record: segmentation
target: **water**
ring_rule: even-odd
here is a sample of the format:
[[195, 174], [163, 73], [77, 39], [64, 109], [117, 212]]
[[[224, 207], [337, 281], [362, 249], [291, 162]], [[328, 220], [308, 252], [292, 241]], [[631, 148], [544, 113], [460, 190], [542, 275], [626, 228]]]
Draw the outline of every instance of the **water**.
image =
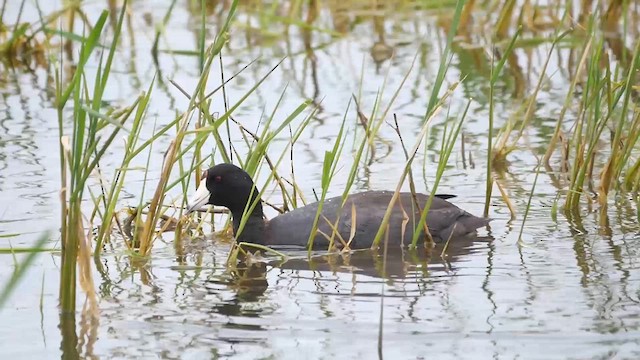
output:
[[[229, 274], [225, 267], [230, 244], [217, 238], [187, 240], [177, 245], [168, 235], [155, 243], [151, 262], [141, 266], [131, 262], [120, 243], [107, 248], [94, 274], [101, 314], [94, 322], [78, 315], [76, 328], [61, 325], [57, 307], [60, 257], [58, 251], [40, 255], [0, 314], [2, 357], [23, 359], [74, 356], [102, 358], [370, 358], [378, 356], [378, 339], [382, 320], [382, 355], [387, 358], [497, 359], [631, 359], [640, 357], [640, 275], [638, 260], [640, 232], [634, 200], [623, 196], [612, 199], [608, 226], [598, 226], [598, 213], [585, 208], [582, 221], [570, 221], [561, 214], [553, 221], [551, 206], [558, 190], [547, 173], [540, 174], [520, 246], [517, 240], [535, 174], [535, 167], [547, 144], [568, 86], [566, 64], [572, 48], [560, 49], [546, 71], [552, 75], [541, 91], [535, 119], [509, 160], [508, 170], [495, 176], [513, 200], [518, 216], [513, 222], [496, 188], [491, 204], [492, 229], [480, 231], [481, 239], [453, 246], [442, 259], [437, 248], [429, 262], [414, 254], [391, 254], [384, 268], [380, 256], [366, 251], [346, 257], [317, 255], [310, 263], [302, 253], [289, 252], [293, 259], [283, 264], [273, 256]], [[384, 107], [418, 57], [389, 114], [397, 113], [405, 143], [413, 144], [421, 125], [445, 37], [439, 24], [443, 11], [416, 9], [406, 3], [393, 11], [356, 2], [342, 10], [334, 3], [321, 6], [316, 26], [343, 34], [336, 37], [324, 31], [306, 32], [292, 25], [284, 35], [284, 24], [241, 7], [229, 45], [222, 53], [226, 79], [254, 59], [258, 61], [227, 87], [229, 101], [235, 102], [286, 54], [286, 60], [236, 112], [236, 119], [252, 130], [260, 125], [262, 113], [270, 114], [286, 86], [286, 93], [275, 117], [276, 124], [306, 99], [311, 99], [322, 108], [293, 149], [296, 178], [308, 200], [319, 186], [323, 151], [329, 150], [353, 93], [358, 95], [362, 76], [361, 106], [368, 115], [386, 78], [382, 101]], [[59, 173], [57, 121], [46, 68], [2, 67], [0, 114], [0, 248], [30, 247], [43, 231], [52, 231], [46, 247], [59, 248]], [[157, 73], [160, 80], [154, 86], [143, 139], [185, 109], [189, 101], [167, 81], [171, 79], [189, 91], [199, 78], [197, 57], [161, 54], [158, 67], [152, 65], [151, 48], [155, 25], [166, 13], [170, 1], [132, 3], [131, 28], [125, 29], [106, 98], [115, 105], [126, 105], [147, 88]], [[474, 98], [464, 127], [466, 156], [456, 149], [439, 191], [459, 194], [453, 202], [475, 214], [481, 214], [484, 201], [488, 104], [488, 69], [473, 59], [473, 50], [457, 49], [445, 83], [447, 87], [466, 75], [448, 110], [455, 117]], [[355, 189], [394, 189], [405, 158], [393, 128], [382, 126], [375, 161], [358, 173]], [[196, 49], [200, 15], [183, 2], [176, 4], [160, 49], [189, 50]], [[516, 54], [521, 70], [527, 72], [526, 91], [532, 91], [549, 47], [544, 43], [531, 52], [520, 49]], [[496, 95], [498, 127], [522, 101], [513, 97], [515, 76], [508, 72], [502, 79], [504, 91]], [[121, 206], [136, 206], [141, 196], [148, 201], [150, 192], [142, 194], [144, 172], [130, 172]], [[172, 137], [166, 135], [153, 146], [148, 187], [156, 186], [163, 154]], [[352, 156], [342, 156], [341, 171], [332, 184], [329, 195], [341, 194]], [[436, 118], [428, 139], [430, 149], [438, 149], [447, 112]], [[122, 144], [116, 144], [100, 167], [108, 175], [119, 162]], [[0, 253], [0, 285], [14, 270], [14, 256]], [[364, 135], [349, 116], [346, 151]], [[434, 171], [423, 174], [421, 165], [414, 168], [419, 191], [433, 183]], [[435, 170], [435, 152], [419, 153], [416, 163]], [[219, 21], [220, 4], [207, 17], [211, 42]], [[275, 140], [269, 154], [275, 157], [287, 147], [288, 133]], [[83, 5], [88, 17], [94, 22], [105, 3]], [[22, 21], [37, 21], [37, 11], [27, 3]], [[209, 89], [220, 84], [219, 66], [214, 64]], [[15, 19], [19, 6], [11, 4], [4, 18]], [[214, 96], [213, 108], [224, 109], [222, 97]], [[60, 4], [41, 4], [47, 14]], [[168, 202], [181, 199], [180, 192], [173, 192]], [[243, 150], [243, 141], [234, 135], [234, 144]], [[267, 174], [264, 170], [257, 182], [263, 185]], [[146, 154], [133, 165], [144, 166]], [[280, 169], [289, 169], [288, 155]], [[259, 30], [260, 21], [269, 23], [265, 30]], [[577, 115], [569, 113], [567, 128]], [[269, 199], [278, 202], [277, 191]], [[390, 48], [395, 56], [386, 60]]]

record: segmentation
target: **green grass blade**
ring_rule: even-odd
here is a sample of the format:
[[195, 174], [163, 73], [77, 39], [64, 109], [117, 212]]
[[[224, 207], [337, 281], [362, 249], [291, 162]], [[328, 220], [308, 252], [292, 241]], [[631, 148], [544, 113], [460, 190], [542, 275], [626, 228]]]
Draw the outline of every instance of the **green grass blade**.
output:
[[17, 267], [9, 280], [0, 291], [0, 309], [2, 308], [26, 273], [38, 254], [44, 251], [49, 251], [42, 248], [44, 244], [48, 239], [48, 234], [43, 234], [36, 242], [34, 247]]

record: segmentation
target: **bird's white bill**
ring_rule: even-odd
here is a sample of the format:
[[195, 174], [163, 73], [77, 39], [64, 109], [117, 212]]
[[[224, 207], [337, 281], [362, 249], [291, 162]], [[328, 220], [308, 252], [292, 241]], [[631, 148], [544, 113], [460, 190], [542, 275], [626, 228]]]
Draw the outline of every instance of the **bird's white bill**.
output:
[[200, 181], [200, 185], [196, 191], [189, 199], [187, 205], [187, 214], [200, 209], [208, 203], [210, 196], [210, 192], [206, 186], [206, 181]]

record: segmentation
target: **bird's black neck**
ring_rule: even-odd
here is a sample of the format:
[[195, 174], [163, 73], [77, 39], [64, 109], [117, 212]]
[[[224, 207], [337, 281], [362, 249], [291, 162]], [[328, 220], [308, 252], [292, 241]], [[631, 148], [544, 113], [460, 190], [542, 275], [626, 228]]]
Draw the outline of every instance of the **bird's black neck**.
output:
[[246, 215], [247, 219], [240, 233], [239, 232], [244, 213], [244, 209], [239, 211], [237, 210], [232, 212], [234, 234], [237, 242], [244, 242], [260, 244], [266, 244], [267, 240], [266, 227], [261, 200], [259, 200], [252, 212]]

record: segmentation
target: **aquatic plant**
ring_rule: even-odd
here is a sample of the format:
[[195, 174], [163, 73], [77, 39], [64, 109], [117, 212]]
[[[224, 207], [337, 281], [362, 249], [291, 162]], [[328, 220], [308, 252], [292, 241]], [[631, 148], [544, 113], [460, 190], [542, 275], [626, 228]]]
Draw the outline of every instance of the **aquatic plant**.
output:
[[[0, 49], [3, 59], [16, 60], [23, 54], [61, 51], [58, 62], [54, 61], [55, 101], [60, 132], [61, 218], [62, 261], [60, 295], [62, 312], [74, 312], [78, 263], [83, 274], [83, 285], [90, 291], [90, 277], [85, 259], [78, 260], [78, 253], [91, 253], [97, 263], [105, 245], [121, 239], [130, 256], [148, 259], [159, 234], [175, 227], [175, 241], [202, 227], [204, 218], [194, 224], [178, 220], [191, 183], [199, 184], [201, 168], [219, 160], [237, 162], [254, 177], [267, 163], [269, 174], [259, 195], [265, 195], [269, 186], [277, 186], [282, 194], [282, 212], [306, 203], [292, 167], [290, 177], [280, 173], [279, 166], [312, 121], [321, 103], [316, 99], [303, 101], [291, 113], [281, 117], [279, 109], [285, 89], [269, 115], [264, 115], [260, 131], [250, 131], [232, 115], [283, 62], [264, 75], [236, 101], [228, 104], [225, 85], [237, 75], [225, 78], [223, 70], [219, 88], [208, 90], [209, 75], [217, 59], [220, 66], [232, 29], [246, 35], [259, 33], [263, 42], [290, 36], [287, 32], [274, 31], [271, 27], [331, 35], [331, 42], [349, 31], [348, 27], [328, 23], [319, 13], [321, 8], [334, 15], [342, 11], [336, 3], [235, 1], [217, 6], [205, 1], [188, 2], [193, 18], [200, 21], [195, 49], [171, 49], [161, 41], [178, 1], [171, 1], [154, 34], [152, 54], [157, 63], [162, 56], [197, 56], [199, 77], [196, 87], [186, 90], [176, 82], [170, 82], [190, 100], [186, 108], [167, 124], [156, 129], [151, 137], [143, 141], [141, 133], [156, 84], [167, 81], [160, 76], [145, 86], [145, 91], [125, 106], [108, 109], [103, 99], [127, 14], [127, 1], [120, 10], [103, 11], [94, 23], [88, 23], [80, 2], [67, 3], [54, 14], [41, 14], [41, 22], [29, 24], [17, 20], [11, 27], [3, 20]], [[495, 172], [508, 168], [508, 160], [536, 119], [538, 95], [548, 83], [548, 65], [560, 48], [571, 47], [580, 60], [568, 70], [571, 79], [543, 160], [544, 170], [538, 168], [522, 223], [526, 222], [538, 174], [559, 175], [561, 179], [553, 209], [563, 204], [567, 217], [580, 216], [582, 203], [597, 204], [605, 213], [611, 193], [637, 192], [640, 187], [640, 159], [637, 155], [640, 119], [634, 97], [636, 74], [640, 65], [640, 45], [614, 47], [605, 31], [623, 31], [619, 38], [628, 39], [625, 25], [638, 25], [624, 10], [629, 4], [614, 2], [605, 11], [598, 5], [593, 13], [585, 3], [578, 7], [521, 5], [511, 1], [492, 4], [499, 16], [483, 18], [490, 6], [473, 1], [438, 2], [393, 1], [375, 5], [352, 2], [347, 3], [366, 20], [372, 8], [380, 12], [391, 7], [447, 10], [435, 13], [447, 39], [439, 61], [415, 144], [405, 144], [400, 123], [393, 124], [404, 152], [405, 166], [397, 181], [396, 195], [407, 179], [413, 193], [416, 187], [412, 171], [415, 155], [433, 150], [425, 141], [433, 127], [442, 131], [433, 183], [429, 185], [432, 199], [442, 180], [471, 103], [467, 98], [460, 114], [441, 116], [450, 104], [459, 83], [445, 84], [445, 78], [458, 50], [473, 41], [478, 29], [493, 29], [480, 42], [480, 59], [489, 70], [487, 87], [489, 102], [486, 165], [485, 215], [489, 215]], [[417, 52], [409, 71], [386, 103], [381, 99], [390, 92], [383, 83], [370, 110], [362, 108], [363, 78], [344, 114], [332, 147], [324, 156], [317, 200], [324, 201], [345, 156], [353, 157], [342, 194], [344, 202], [361, 168], [377, 160], [376, 145], [389, 143], [379, 135], [382, 127], [389, 126], [394, 103], [421, 53]], [[146, 184], [130, 214], [131, 233], [124, 231], [118, 219], [124, 186], [134, 158], [149, 156], [158, 138], [170, 134], [174, 137], [165, 154], [161, 174], [149, 200], [145, 197]], [[524, 81], [517, 56], [542, 44], [546, 44], [544, 62], [537, 77]], [[495, 96], [512, 85], [513, 102], [520, 105], [510, 112], [499, 133], [495, 134]], [[100, 161], [123, 132], [125, 136], [122, 158], [113, 174], [100, 168]], [[206, 17], [215, 10], [222, 20], [212, 43], [207, 47]], [[275, 158], [268, 156], [271, 143], [288, 129], [290, 137], [288, 146]], [[63, 53], [79, 45], [79, 54], [73, 73], [66, 73]], [[211, 97], [221, 92], [225, 102], [220, 116], [212, 116]], [[231, 142], [231, 130], [239, 129], [244, 142], [242, 151]], [[507, 191], [496, 184], [514, 219], [516, 214]], [[356, 139], [350, 152], [344, 147], [352, 122]], [[349, 239], [338, 238], [336, 232], [325, 235], [348, 251]], [[180, 203], [167, 204], [167, 193], [179, 187]], [[99, 52], [98, 70], [87, 68], [88, 60]], [[376, 237], [376, 247], [382, 244], [386, 222], [382, 224]], [[429, 206], [427, 202], [417, 227], [424, 227]], [[619, 61], [611, 61], [605, 45], [609, 44]], [[314, 230], [322, 220], [320, 206], [314, 220]], [[302, 40], [308, 53], [314, 50], [310, 40]], [[105, 39], [107, 24], [112, 24], [111, 39]], [[234, 21], [237, 12], [244, 13], [246, 21]], [[89, 229], [98, 224], [94, 243]], [[210, 140], [214, 141], [214, 151], [204, 150]], [[53, 27], [65, 15], [64, 27]], [[419, 232], [415, 232], [411, 245], [416, 246]], [[255, 201], [246, 208], [248, 214], [256, 205]], [[514, 84], [505, 84], [505, 78], [514, 78]], [[241, 248], [234, 246], [231, 253], [237, 255]], [[241, 221], [240, 233], [246, 222], [246, 214]], [[435, 117], [446, 120], [433, 125]], [[458, 81], [467, 81], [463, 73]]]

